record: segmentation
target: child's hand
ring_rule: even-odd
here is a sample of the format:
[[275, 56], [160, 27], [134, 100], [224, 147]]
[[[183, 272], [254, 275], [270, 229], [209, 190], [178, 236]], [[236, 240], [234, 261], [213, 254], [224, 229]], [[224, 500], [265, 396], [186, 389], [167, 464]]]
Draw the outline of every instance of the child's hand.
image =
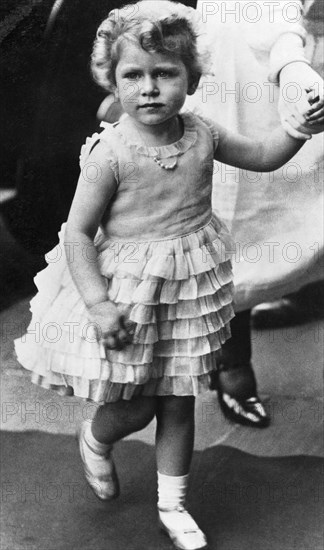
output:
[[88, 309], [90, 315], [93, 321], [96, 325], [98, 340], [102, 342], [108, 349], [123, 349], [128, 343], [132, 342], [131, 327], [129, 323], [119, 311], [117, 307], [113, 302], [105, 301], [106, 302], [101, 302], [93, 306]]
[[316, 134], [322, 132], [324, 129], [324, 94], [323, 89], [320, 93], [316, 93], [315, 88], [310, 88], [306, 90], [307, 94], [307, 97], [310, 107], [306, 113], [305, 116], [308, 126], [311, 126], [312, 134]]
[[323, 80], [317, 72], [305, 63], [300, 63], [296, 62], [290, 64], [283, 68], [280, 74], [280, 94], [279, 98], [278, 109], [282, 125], [287, 132], [293, 137], [297, 139], [310, 139], [313, 134], [316, 134], [324, 130], [324, 84]]

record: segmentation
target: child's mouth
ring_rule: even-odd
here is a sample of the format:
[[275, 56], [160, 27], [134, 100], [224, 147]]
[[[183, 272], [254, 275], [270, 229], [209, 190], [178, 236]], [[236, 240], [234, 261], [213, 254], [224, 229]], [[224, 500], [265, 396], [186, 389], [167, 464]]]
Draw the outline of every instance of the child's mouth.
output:
[[163, 107], [163, 104], [161, 103], [146, 103], [148, 104], [139, 105], [138, 109], [148, 109], [146, 110], [154, 109], [152, 110], [157, 109]]

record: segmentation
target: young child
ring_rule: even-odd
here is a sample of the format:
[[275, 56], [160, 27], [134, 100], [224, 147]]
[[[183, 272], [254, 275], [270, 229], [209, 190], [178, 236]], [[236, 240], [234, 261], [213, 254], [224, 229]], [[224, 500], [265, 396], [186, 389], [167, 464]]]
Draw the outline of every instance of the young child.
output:
[[[134, 4], [131, 9], [113, 10], [99, 28], [92, 55], [92, 73], [99, 84], [118, 98], [125, 114], [117, 124], [103, 123], [103, 131], [89, 139], [81, 151], [81, 173], [67, 223], [60, 236], [66, 252], [59, 246], [49, 256], [49, 266], [35, 278], [40, 291], [31, 302], [33, 328], [38, 324], [41, 343], [32, 332], [16, 343], [19, 361], [33, 372], [33, 380], [43, 386], [58, 389], [67, 386], [69, 392], [100, 404], [92, 423], [85, 423], [80, 430], [79, 445], [87, 479], [99, 498], [109, 500], [119, 494], [118, 480], [112, 456], [113, 444], [127, 435], [143, 428], [156, 416], [156, 452], [158, 484], [158, 512], [160, 525], [179, 549], [192, 550], [207, 547], [206, 537], [184, 507], [194, 440], [194, 396], [208, 389], [210, 372], [215, 368], [215, 354], [230, 335], [229, 323], [233, 315], [230, 254], [231, 244], [226, 228], [211, 212], [211, 194], [213, 159], [244, 169], [270, 171], [286, 163], [303, 144], [278, 128], [262, 143], [229, 132], [220, 126], [182, 110], [187, 94], [194, 94], [204, 67], [204, 58], [198, 48], [197, 27], [194, 10], [164, 0]], [[60, 330], [57, 339], [48, 330], [50, 326]]]

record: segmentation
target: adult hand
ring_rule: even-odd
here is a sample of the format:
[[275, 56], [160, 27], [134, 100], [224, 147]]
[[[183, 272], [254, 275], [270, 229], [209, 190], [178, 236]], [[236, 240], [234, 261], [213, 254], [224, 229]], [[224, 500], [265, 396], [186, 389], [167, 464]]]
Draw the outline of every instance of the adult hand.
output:
[[280, 71], [280, 96], [278, 105], [278, 109], [282, 125], [291, 136], [297, 139], [311, 139], [312, 135], [324, 131], [324, 82], [320, 75], [306, 63], [297, 61], [288, 64]]

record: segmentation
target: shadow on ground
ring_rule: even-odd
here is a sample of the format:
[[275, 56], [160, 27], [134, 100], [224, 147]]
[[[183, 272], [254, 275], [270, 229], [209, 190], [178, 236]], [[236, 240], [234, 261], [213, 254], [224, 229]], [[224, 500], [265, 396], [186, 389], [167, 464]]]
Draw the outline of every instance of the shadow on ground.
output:
[[[75, 440], [72, 436], [48, 434], [36, 431], [20, 433], [6, 432], [1, 433], [3, 534], [2, 550], [69, 550], [74, 547], [83, 550], [165, 550], [173, 548], [169, 540], [158, 531], [156, 524], [156, 491], [154, 447], [139, 441], [127, 440], [116, 445], [115, 455], [122, 487], [121, 498], [111, 503], [103, 503], [97, 500], [85, 482]], [[189, 508], [209, 537], [211, 550], [288, 550], [320, 550], [323, 546], [322, 526], [323, 496], [321, 485], [323, 478], [323, 462], [321, 458], [308, 456], [258, 457], [224, 445], [219, 445], [194, 454], [190, 491], [188, 498]]]

